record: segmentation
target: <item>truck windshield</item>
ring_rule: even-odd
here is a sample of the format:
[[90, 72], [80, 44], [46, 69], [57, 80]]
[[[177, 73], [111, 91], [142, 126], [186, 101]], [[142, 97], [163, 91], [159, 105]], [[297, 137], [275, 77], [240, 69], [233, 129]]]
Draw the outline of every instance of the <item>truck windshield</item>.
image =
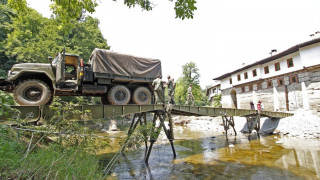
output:
[[61, 56], [61, 54], [58, 54], [54, 59], [52, 62], [52, 64], [57, 64], [57, 63]]

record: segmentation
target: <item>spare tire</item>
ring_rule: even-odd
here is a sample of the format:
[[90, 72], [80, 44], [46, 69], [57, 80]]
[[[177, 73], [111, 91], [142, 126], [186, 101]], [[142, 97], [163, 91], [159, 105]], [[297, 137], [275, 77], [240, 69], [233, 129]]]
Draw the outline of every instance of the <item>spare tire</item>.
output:
[[48, 85], [44, 82], [40, 80], [35, 79], [31, 79], [29, 80], [25, 80], [21, 82], [15, 87], [14, 94], [14, 98], [17, 103], [21, 105], [44, 105], [49, 104], [52, 96], [52, 94], [51, 90]]
[[108, 101], [113, 105], [127, 105], [130, 100], [130, 96], [131, 98], [130, 92], [128, 88], [122, 85], [116, 85], [109, 90], [108, 95]]
[[145, 87], [139, 87], [135, 89], [132, 97], [132, 100], [135, 104], [142, 105], [150, 104], [151, 100], [151, 93], [149, 89]]

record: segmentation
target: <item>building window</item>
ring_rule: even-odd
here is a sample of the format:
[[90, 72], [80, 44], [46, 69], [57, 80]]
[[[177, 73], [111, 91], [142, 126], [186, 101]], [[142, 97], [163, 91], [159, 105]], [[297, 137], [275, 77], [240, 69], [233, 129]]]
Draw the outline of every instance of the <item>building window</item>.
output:
[[287, 64], [288, 68], [293, 67], [294, 66], [293, 61], [293, 59], [291, 58], [289, 59], [287, 59]]
[[230, 84], [232, 84], [232, 78], [230, 78], [229, 81]]
[[239, 82], [241, 79], [240, 73], [238, 76], [237, 74], [237, 78]]
[[270, 67], [266, 66], [264, 68], [264, 73], [267, 74], [269, 73], [269, 68]]
[[267, 82], [267, 86], [268, 88], [272, 88], [273, 87], [272, 82], [271, 80]]
[[248, 73], [246, 71], [244, 74], [244, 78], [247, 79], [248, 79]]
[[257, 83], [257, 90], [262, 90], [262, 83]]
[[254, 70], [252, 70], [253, 77], [257, 76], [257, 73], [255, 68]]
[[291, 76], [290, 79], [290, 84], [297, 83], [298, 83], [298, 80], [297, 75], [293, 75], [295, 76]]
[[283, 86], [284, 84], [284, 80], [285, 79], [281, 78], [279, 79], [278, 80], [278, 86]]
[[280, 63], [278, 62], [279, 63], [275, 63], [275, 71], [279, 71], [280, 69]]
[[253, 85], [249, 85], [249, 91], [253, 91]]
[[243, 86], [242, 85], [241, 90], [242, 93], [245, 92], [245, 86]]

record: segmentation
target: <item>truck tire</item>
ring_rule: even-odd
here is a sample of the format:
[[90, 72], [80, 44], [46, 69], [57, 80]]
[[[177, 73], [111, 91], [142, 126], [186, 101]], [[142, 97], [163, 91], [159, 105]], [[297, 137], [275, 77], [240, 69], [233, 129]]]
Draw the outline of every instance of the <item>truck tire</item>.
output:
[[130, 96], [131, 98], [130, 92], [128, 88], [122, 85], [119, 85], [112, 87], [108, 93], [108, 101], [113, 105], [127, 105], [130, 100]]
[[139, 87], [135, 89], [132, 97], [132, 100], [135, 104], [142, 105], [150, 104], [151, 100], [151, 93], [149, 89], [145, 87]]
[[110, 104], [108, 100], [107, 96], [102, 96], [100, 100], [101, 104], [106, 105]]
[[17, 103], [21, 105], [44, 105], [49, 104], [52, 96], [51, 90], [47, 84], [40, 80], [35, 79], [31, 79], [29, 80], [25, 80], [21, 82], [15, 87], [14, 94], [14, 98]]

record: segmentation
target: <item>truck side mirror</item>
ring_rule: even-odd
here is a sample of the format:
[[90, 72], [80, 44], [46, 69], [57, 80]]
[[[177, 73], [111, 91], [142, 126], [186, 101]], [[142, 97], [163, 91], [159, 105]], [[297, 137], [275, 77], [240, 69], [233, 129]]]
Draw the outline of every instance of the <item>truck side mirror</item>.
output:
[[50, 62], [52, 62], [53, 58], [54, 57], [48, 56], [49, 63]]

